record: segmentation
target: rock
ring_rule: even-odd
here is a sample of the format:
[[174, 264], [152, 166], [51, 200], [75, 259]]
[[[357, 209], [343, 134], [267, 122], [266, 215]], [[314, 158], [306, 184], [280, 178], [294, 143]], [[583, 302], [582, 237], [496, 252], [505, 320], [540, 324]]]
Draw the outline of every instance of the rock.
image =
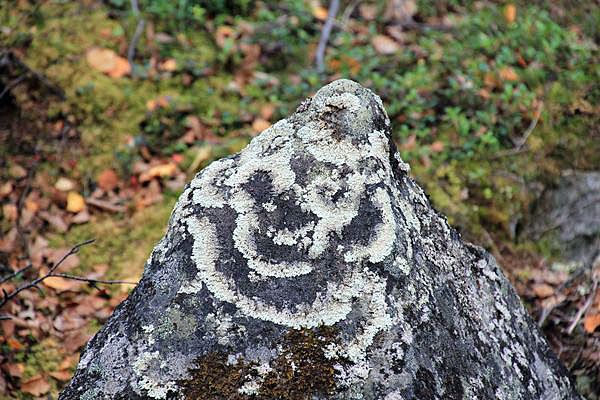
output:
[[579, 265], [592, 262], [600, 248], [600, 172], [596, 171], [589, 172], [568, 170], [561, 177], [557, 185], [546, 189], [536, 202], [533, 217], [525, 230], [525, 235], [535, 239], [543, 239], [553, 247], [556, 253], [565, 261], [571, 264]]
[[408, 175], [409, 166], [400, 159], [391, 138], [390, 122], [377, 95], [351, 81], [338, 80], [322, 88], [314, 97], [303, 102], [293, 116], [280, 121], [252, 140], [240, 154], [211, 163], [188, 184], [171, 215], [168, 232], [149, 258], [142, 280], [85, 348], [73, 379], [59, 399], [565, 399], [579, 399], [566, 373], [528, 315], [492, 257], [482, 249], [462, 241], [443, 216], [433, 210], [422, 190]]

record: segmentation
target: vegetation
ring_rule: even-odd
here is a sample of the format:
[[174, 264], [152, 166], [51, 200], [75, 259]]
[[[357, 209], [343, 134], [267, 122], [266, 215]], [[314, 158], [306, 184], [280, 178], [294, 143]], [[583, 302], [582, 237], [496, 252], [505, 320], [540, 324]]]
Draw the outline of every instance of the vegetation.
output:
[[[69, 272], [109, 279], [139, 279], [148, 253], [163, 233], [172, 207], [185, 182], [213, 160], [239, 151], [259, 132], [293, 111], [300, 101], [331, 80], [343, 77], [358, 81], [381, 96], [392, 122], [398, 149], [435, 205], [466, 238], [492, 250], [537, 319], [552, 295], [535, 289], [542, 283], [554, 291], [574, 268], [559, 270], [549, 261], [556, 255], [553, 243], [538, 243], [520, 234], [531, 215], [530, 209], [541, 189], [556, 182], [562, 169], [594, 170], [600, 165], [600, 24], [600, 9], [591, 2], [497, 1], [342, 1], [325, 54], [325, 73], [316, 71], [314, 57], [327, 15], [327, 3], [316, 1], [200, 0], [88, 0], [77, 2], [54, 0], [21, 0], [0, 3], [0, 264], [7, 266], [0, 276], [30, 263], [35, 267], [2, 287], [32, 279], [51, 265], [55, 253], [93, 237], [97, 243], [82, 249]], [[111, 285], [98, 291], [83, 284], [73, 288], [55, 280], [40, 293], [31, 290], [2, 311], [17, 317], [0, 325], [0, 357], [3, 364], [0, 391], [22, 400], [58, 392], [73, 370], [76, 359], [67, 364], [58, 343], [70, 340], [75, 351], [86, 341], [72, 329], [89, 334], [101, 324], [128, 289]], [[579, 327], [570, 335], [556, 325], [544, 327], [554, 347], [575, 376], [582, 391], [591, 399], [598, 399], [600, 358], [593, 348], [600, 332]], [[574, 287], [563, 325], [585, 304], [588, 289]], [[81, 322], [74, 314], [87, 309]]]

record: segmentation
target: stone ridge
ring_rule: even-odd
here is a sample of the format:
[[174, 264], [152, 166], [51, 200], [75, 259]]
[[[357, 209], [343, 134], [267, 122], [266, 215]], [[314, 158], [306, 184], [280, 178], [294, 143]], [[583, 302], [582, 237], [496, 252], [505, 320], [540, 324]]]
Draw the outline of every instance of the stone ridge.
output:
[[[181, 196], [170, 219], [168, 234], [154, 249], [139, 285], [86, 347], [74, 379], [59, 399], [182, 399], [210, 389], [210, 398], [261, 399], [386, 399], [498, 398], [503, 399], [578, 398], [565, 374], [489, 253], [461, 241], [458, 235], [430, 205], [420, 187], [408, 176], [409, 168], [399, 157], [391, 138], [390, 123], [379, 97], [349, 79], [328, 84], [299, 106], [297, 112], [261, 133], [239, 154], [211, 163], [192, 180]], [[287, 391], [285, 382], [295, 382]]]

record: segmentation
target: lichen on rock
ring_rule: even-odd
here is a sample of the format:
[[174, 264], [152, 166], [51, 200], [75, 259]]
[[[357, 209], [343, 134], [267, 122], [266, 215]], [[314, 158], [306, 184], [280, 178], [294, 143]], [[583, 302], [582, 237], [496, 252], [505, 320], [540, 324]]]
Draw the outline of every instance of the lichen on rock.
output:
[[185, 399], [209, 392], [205, 398], [278, 399], [457, 399], [468, 398], [531, 399], [547, 398], [578, 399], [564, 370], [551, 352], [492, 258], [483, 250], [463, 242], [442, 216], [432, 209], [421, 188], [407, 175], [410, 169], [397, 154], [391, 136], [390, 124], [380, 99], [369, 90], [347, 79], [328, 84], [300, 105], [296, 113], [262, 132], [241, 153], [212, 163], [194, 178], [181, 196], [170, 219], [168, 233], [153, 251], [140, 284], [87, 346], [74, 379], [59, 398], [67, 400], [83, 397], [137, 399]]

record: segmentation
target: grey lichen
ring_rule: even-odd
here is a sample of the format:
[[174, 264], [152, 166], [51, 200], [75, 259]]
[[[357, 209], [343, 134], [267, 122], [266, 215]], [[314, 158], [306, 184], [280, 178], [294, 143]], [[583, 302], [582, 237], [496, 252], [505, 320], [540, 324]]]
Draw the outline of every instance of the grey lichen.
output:
[[296, 113], [267, 129], [238, 154], [209, 164], [185, 189], [172, 214], [167, 235], [154, 249], [139, 286], [87, 347], [76, 376], [60, 399], [74, 399], [93, 392], [97, 398], [160, 399], [206, 398], [259, 399], [449, 399], [496, 398], [501, 399], [578, 398], [558, 361], [551, 353], [493, 259], [485, 251], [465, 243], [431, 206], [421, 188], [407, 175], [410, 169], [397, 153], [391, 137], [390, 123], [378, 97], [355, 82], [341, 79], [326, 86], [300, 105]]

